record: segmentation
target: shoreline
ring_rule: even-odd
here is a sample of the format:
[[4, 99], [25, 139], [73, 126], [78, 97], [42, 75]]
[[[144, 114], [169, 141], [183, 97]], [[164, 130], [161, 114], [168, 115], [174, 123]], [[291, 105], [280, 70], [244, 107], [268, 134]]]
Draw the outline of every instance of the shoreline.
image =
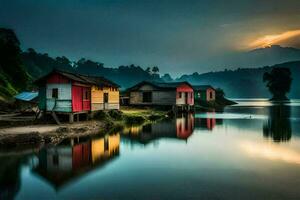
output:
[[60, 125], [54, 124], [38, 124], [30, 123], [26, 125], [22, 125], [13, 127], [0, 127], [0, 149], [11, 148], [18, 148], [24, 146], [36, 146], [55, 145], [59, 143], [64, 139], [77, 137], [99, 135], [107, 134], [113, 130], [120, 130], [127, 125], [131, 125], [149, 123], [155, 122], [170, 117], [166, 111], [162, 111], [150, 109], [125, 108], [120, 111], [99, 112], [99, 113], [94, 119], [86, 121], [75, 122], [71, 124], [69, 123], [64, 123]]

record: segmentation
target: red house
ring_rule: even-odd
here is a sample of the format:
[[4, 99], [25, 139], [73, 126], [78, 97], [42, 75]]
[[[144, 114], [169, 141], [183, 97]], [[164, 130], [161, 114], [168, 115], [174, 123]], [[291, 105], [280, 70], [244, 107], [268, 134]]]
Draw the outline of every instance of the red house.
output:
[[[91, 106], [93, 105], [92, 98], [92, 88], [102, 88], [107, 87], [115, 89], [119, 87], [118, 85], [102, 77], [98, 77], [86, 76], [74, 73], [66, 72], [58, 70], [53, 70], [52, 72], [34, 82], [39, 86], [39, 109], [46, 112], [50, 112], [56, 116], [55, 112], [56, 113], [61, 114], [69, 114], [70, 118], [70, 122], [73, 122], [74, 114], [88, 113], [92, 110]], [[59, 123], [58, 119], [55, 120]]]

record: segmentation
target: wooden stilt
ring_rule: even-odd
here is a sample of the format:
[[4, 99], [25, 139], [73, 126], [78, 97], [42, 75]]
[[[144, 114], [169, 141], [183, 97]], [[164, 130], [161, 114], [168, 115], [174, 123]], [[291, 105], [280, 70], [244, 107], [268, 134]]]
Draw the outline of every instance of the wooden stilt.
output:
[[69, 115], [69, 123], [73, 123], [74, 121], [74, 115], [75, 114], [71, 113]]
[[51, 114], [54, 119], [59, 126], [61, 124], [55, 112], [51, 112]]

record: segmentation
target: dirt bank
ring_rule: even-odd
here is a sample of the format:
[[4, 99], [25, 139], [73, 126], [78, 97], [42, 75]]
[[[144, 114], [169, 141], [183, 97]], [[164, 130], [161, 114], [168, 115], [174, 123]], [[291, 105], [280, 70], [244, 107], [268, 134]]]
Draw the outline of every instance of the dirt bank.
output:
[[122, 128], [129, 123], [133, 124], [159, 120], [163, 118], [167, 117], [166, 112], [158, 111], [154, 111], [150, 109], [127, 109], [129, 108], [123, 110], [123, 112], [118, 111], [100, 112], [96, 115], [94, 120], [77, 122], [72, 124], [67, 123], [59, 125], [51, 124], [42, 124], [8, 127], [4, 127], [0, 128], [0, 148], [6, 148], [17, 147], [27, 145], [36, 145], [40, 146], [47, 145], [54, 145], [59, 143], [63, 140], [67, 138], [71, 138], [99, 134], [104, 134], [110, 131]]
[[81, 122], [73, 124], [51, 125], [33, 125], [21, 127], [16, 127], [6, 128], [0, 129], [0, 147], [13, 147], [25, 145], [35, 145], [52, 144], [56, 144], [63, 140], [63, 139], [68, 138], [79, 137], [87, 135], [100, 134], [107, 129], [107, 125], [101, 121], [97, 121], [93, 120], [94, 121], [89, 121]]

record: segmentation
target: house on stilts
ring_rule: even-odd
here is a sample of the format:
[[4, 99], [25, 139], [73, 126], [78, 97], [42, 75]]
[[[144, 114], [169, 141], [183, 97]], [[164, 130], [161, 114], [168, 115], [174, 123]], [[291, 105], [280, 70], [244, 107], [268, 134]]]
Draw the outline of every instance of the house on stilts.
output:
[[194, 95], [195, 99], [194, 100], [196, 105], [201, 103], [202, 102], [210, 102], [215, 101], [216, 95], [216, 90], [210, 85], [197, 85], [193, 86], [194, 91]]
[[128, 89], [127, 88], [127, 93], [129, 93], [129, 101], [130, 105], [149, 106], [170, 106], [176, 109], [189, 110], [193, 107], [194, 103], [194, 92], [192, 86], [187, 82], [156, 82], [144, 81], [139, 83]]
[[57, 70], [56, 69], [35, 81], [34, 83], [39, 86], [39, 100], [38, 105], [40, 110], [44, 113], [50, 113], [59, 124], [59, 121], [56, 114], [68, 114], [71, 124], [74, 120], [74, 115], [76, 115], [79, 120], [79, 114], [85, 114], [87, 116], [101, 110], [119, 110], [119, 85], [109, 80], [102, 77], [89, 76]]

